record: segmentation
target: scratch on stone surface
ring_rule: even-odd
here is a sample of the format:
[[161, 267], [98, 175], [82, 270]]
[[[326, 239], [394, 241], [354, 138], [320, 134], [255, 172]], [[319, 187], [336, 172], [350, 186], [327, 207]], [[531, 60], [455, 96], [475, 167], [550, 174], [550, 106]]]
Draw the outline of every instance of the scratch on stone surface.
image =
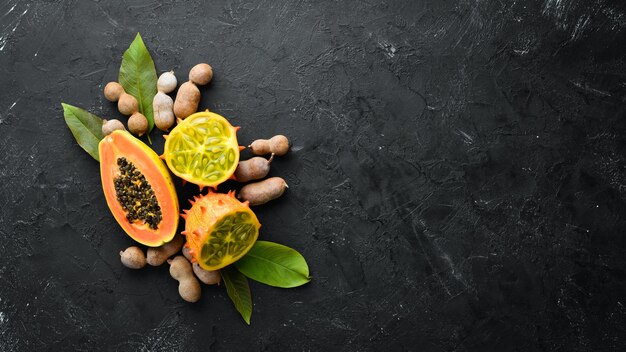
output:
[[527, 49], [514, 49], [514, 52], [518, 54], [519, 55], [525, 55], [530, 51]]
[[[485, 25], [485, 20], [483, 16], [479, 7], [480, 5], [480, 1], [478, 1], [470, 7], [468, 10], [469, 15], [466, 14], [458, 25], [459, 31], [455, 34], [456, 38], [453, 48], [457, 48], [460, 44], [466, 40], [466, 36], [469, 34], [480, 34]], [[480, 41], [480, 36], [478, 35], [474, 39], [474, 41]]]
[[113, 18], [111, 16], [108, 12], [104, 10], [100, 4], [101, 3], [96, 3], [97, 8], [103, 13], [109, 23], [114, 27], [119, 27], [119, 23]]
[[588, 1], [574, 0], [546, 0], [543, 5], [542, 10], [543, 15], [554, 20], [555, 25], [560, 29], [565, 31], [569, 31], [569, 38], [568, 42], [573, 42], [579, 40], [587, 28], [595, 24], [594, 28], [600, 28], [604, 27], [616, 32], [622, 31], [626, 26], [625, 15], [609, 2], [602, 0], [592, 0]]
[[[10, 36], [14, 34], [21, 23], [23, 18], [28, 12], [30, 5], [27, 5], [27, 8], [19, 15], [11, 21], [4, 27], [0, 36], [0, 52], [3, 51], [10, 37]], [[13, 9], [13, 7], [10, 11], [5, 14], [5, 16], [9, 14]]]
[[396, 46], [393, 44], [383, 40], [377, 42], [378, 47], [382, 49], [385, 55], [390, 59], [394, 58], [397, 50]]
[[6, 117], [9, 113], [16, 105], [21, 98], [18, 98], [7, 108], [3, 114], [0, 114], [0, 124], [1, 124], [6, 121], [5, 115]]
[[568, 227], [583, 231], [583, 232], [588, 233], [591, 231], [589, 229], [578, 226], [575, 225], [570, 223], [569, 223], [564, 224]]
[[611, 93], [603, 91], [590, 87], [587, 83], [580, 80], [570, 80], [570, 84], [571, 83], [575, 86], [587, 92], [592, 93], [596, 95], [608, 97], [612, 96], [611, 95]]
[[253, 7], [250, 3], [246, 3], [240, 0], [229, 2], [228, 6], [224, 8], [224, 12], [223, 16], [226, 16], [222, 21], [226, 23], [230, 23], [236, 25], [242, 25], [248, 18], [252, 12], [262, 6], [263, 2], [259, 2]]
[[531, 33], [527, 34], [523, 34], [516, 42], [515, 49], [513, 49], [513, 52], [521, 56], [527, 55], [535, 46], [537, 41], [535, 35]]
[[612, 30], [619, 31], [626, 28], [626, 15], [622, 12], [619, 11], [612, 7], [602, 7], [601, 12], [606, 16], [609, 21]]
[[459, 134], [463, 136], [465, 144], [470, 145], [474, 143], [474, 138], [465, 132], [459, 129], [457, 130], [457, 134]]
[[321, 66], [329, 62], [332, 62], [335, 56], [335, 53], [347, 47], [347, 44], [342, 45], [330, 47], [326, 49], [317, 55], [313, 58], [301, 63], [296, 69], [296, 72], [302, 72], [306, 68], [310, 68], [313, 66]]
[[463, 276], [460, 270], [459, 271], [450, 257], [449, 254], [444, 251], [443, 250], [440, 245], [439, 245], [435, 242], [437, 250], [439, 251], [440, 255], [440, 256], [447, 264], [449, 268], [451, 273], [457, 281], [461, 283], [465, 288], [469, 287]]
[[6, 16], [14, 10], [16, 6], [16, 4], [12, 4], [14, 5], [3, 15], [3, 17]]
[[226, 22], [218, 18], [214, 20], [221, 24], [226, 26], [233, 27], [237, 27], [237, 25], [235, 24]]
[[589, 23], [591, 18], [589, 15], [585, 15], [581, 17], [580, 17], [576, 23], [576, 24], [570, 38], [570, 41], [574, 41], [580, 37], [585, 29]]
[[431, 258], [427, 253], [425, 249], [425, 245], [422, 240], [420, 234], [418, 230], [415, 226], [415, 222], [412, 223], [413, 229], [413, 233], [419, 242], [422, 253], [430, 268], [436, 277], [440, 285], [444, 290], [448, 296], [452, 296], [450, 289], [445, 283], [439, 274], [438, 270], [434, 265]]
[[107, 68], [101, 68], [103, 69], [98, 69], [81, 75], [81, 78], [85, 78], [107, 70]]
[[341, 183], [337, 184], [332, 187], [333, 188], [335, 189], [340, 187], [347, 183], [351, 182], [350, 181], [349, 179], [344, 179]]
[[569, 0], [546, 0], [543, 7], [542, 14], [553, 17], [557, 20], [557, 24], [563, 28], [566, 28], [567, 25], [565, 21], [566, 16], [568, 8], [572, 2]]
[[129, 5], [128, 6], [129, 9], [137, 9], [148, 8], [155, 9], [163, 5], [159, 2], [146, 2], [144, 3], [140, 3]]
[[[64, 22], [54, 19], [61, 16], [64, 10], [64, 6], [56, 6], [57, 9], [54, 15], [46, 16], [46, 18], [51, 18], [52, 28], [48, 28], [46, 36], [40, 41], [35, 52], [33, 56], [37, 58], [43, 46], [45, 46], [49, 41], [49, 39], [55, 35], [58, 30], [63, 23]], [[46, 71], [45, 68], [41, 70]]]

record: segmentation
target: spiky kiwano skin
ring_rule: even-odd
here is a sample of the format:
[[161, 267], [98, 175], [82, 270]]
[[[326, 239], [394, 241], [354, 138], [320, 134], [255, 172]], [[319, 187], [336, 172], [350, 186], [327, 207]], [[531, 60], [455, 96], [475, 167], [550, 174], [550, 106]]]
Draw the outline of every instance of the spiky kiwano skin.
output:
[[246, 202], [242, 203], [234, 197], [234, 191], [227, 194], [210, 192], [206, 195], [198, 197], [191, 201], [192, 205], [191, 209], [185, 211], [181, 216], [186, 220], [183, 234], [187, 236], [187, 242], [194, 260], [205, 270], [218, 270], [236, 261], [248, 252], [258, 237], [260, 224], [256, 216]]
[[239, 147], [237, 142], [236, 133], [238, 128], [234, 127], [223, 117], [208, 110], [191, 115], [177, 125], [166, 138], [163, 157], [166, 161], [168, 166], [173, 173], [185, 180], [203, 187], [214, 187], [227, 180], [232, 176], [239, 162]]

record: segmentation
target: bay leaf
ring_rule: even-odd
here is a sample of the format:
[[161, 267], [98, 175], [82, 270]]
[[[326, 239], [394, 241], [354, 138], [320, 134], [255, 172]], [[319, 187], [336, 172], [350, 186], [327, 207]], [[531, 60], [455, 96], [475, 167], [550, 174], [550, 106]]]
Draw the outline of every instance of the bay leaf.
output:
[[249, 325], [252, 312], [252, 299], [247, 278], [235, 268], [232, 266], [228, 266], [219, 270], [225, 284], [228, 295], [237, 310], [248, 325]]
[[284, 288], [290, 288], [300, 286], [307, 283], [311, 280], [309, 276], [309, 268], [303, 256], [295, 250], [286, 246], [277, 243], [265, 241], [257, 241], [246, 255], [236, 262], [234, 264], [240, 272], [249, 278], [262, 283], [272, 286]]
[[103, 139], [102, 128], [103, 120], [97, 116], [75, 106], [63, 103], [61, 103], [64, 113], [64, 118], [78, 144], [95, 159], [99, 161], [98, 143]]
[[157, 92], [157, 75], [154, 62], [139, 33], [124, 54], [120, 67], [118, 80], [126, 92], [136, 98], [139, 106], [139, 110], [146, 118], [149, 124], [148, 133], [154, 128], [153, 105], [153, 99]]

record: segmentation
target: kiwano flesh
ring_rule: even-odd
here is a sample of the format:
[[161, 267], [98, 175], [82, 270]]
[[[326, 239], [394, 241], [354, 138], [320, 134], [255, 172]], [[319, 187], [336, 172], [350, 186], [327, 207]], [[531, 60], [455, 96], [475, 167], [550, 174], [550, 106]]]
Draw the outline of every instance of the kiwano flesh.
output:
[[207, 186], [213, 188], [231, 178], [239, 162], [239, 148], [236, 135], [238, 128], [233, 127], [223, 116], [207, 111], [193, 114], [182, 120], [178, 124], [166, 137], [163, 157], [171, 171], [176, 175], [187, 181], [203, 187]]
[[172, 240], [177, 230], [179, 207], [177, 196], [170, 174], [162, 161], [152, 149], [126, 131], [117, 130], [103, 138], [99, 144], [100, 168], [102, 185], [107, 203], [116, 220], [130, 237], [138, 242], [147, 246], [156, 247]]
[[214, 193], [209, 190], [209, 194], [196, 197], [191, 201], [192, 207], [180, 215], [185, 219], [185, 229], [183, 233], [187, 238], [187, 245], [194, 260], [205, 270], [218, 270], [238, 260], [248, 252], [258, 237], [260, 224], [255, 214], [249, 207], [248, 202], [241, 202], [234, 197], [234, 191], [227, 194], [219, 193]]

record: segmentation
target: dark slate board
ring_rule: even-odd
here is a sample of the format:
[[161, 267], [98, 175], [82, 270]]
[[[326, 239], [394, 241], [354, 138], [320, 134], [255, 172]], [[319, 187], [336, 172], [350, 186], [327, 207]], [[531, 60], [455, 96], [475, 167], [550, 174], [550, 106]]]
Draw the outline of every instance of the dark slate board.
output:
[[[431, 351], [614, 351], [626, 349], [626, 259], [625, 82], [626, 4], [618, 1], [595, 0], [489, 1], [212, 1], [129, 1], [113, 4], [103, 1], [6, 1], [0, 4], [0, 205], [0, 351], [253, 351], [320, 350], [325, 351], [408, 350]], [[301, 250], [310, 264], [313, 281], [303, 288], [283, 290], [252, 283], [254, 310], [251, 327], [244, 324], [221, 287], [206, 287], [198, 304], [183, 303], [165, 266], [132, 272], [120, 265], [118, 251], [132, 243], [109, 214], [100, 186], [98, 164], [77, 146], [63, 120], [60, 102], [78, 105], [102, 117], [120, 117], [100, 93], [105, 83], [116, 78], [122, 53], [139, 31], [154, 57], [159, 72], [174, 69], [182, 82], [192, 64], [207, 62], [215, 68], [215, 82], [203, 89], [201, 106], [224, 115], [242, 127], [241, 142], [282, 132], [293, 139], [293, 152], [273, 164], [272, 175], [284, 176], [291, 187], [283, 198], [258, 209], [263, 237]], [[180, 187], [181, 201], [196, 193], [194, 186]], [[154, 132], [155, 150], [162, 151], [162, 139]]]

